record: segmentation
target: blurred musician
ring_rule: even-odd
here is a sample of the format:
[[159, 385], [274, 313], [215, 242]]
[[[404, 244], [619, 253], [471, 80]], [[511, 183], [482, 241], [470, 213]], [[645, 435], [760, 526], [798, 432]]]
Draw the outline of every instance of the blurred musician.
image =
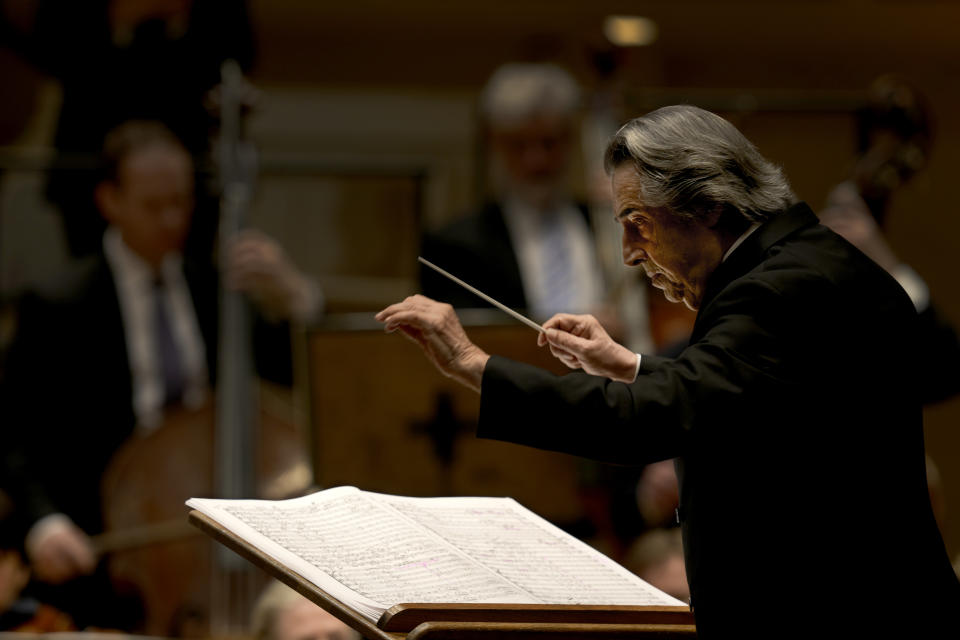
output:
[[[38, 69], [59, 81], [63, 93], [53, 144], [71, 168], [50, 173], [46, 195], [62, 214], [68, 247], [75, 257], [99, 252], [104, 222], [91, 196], [97, 177], [92, 167], [107, 131], [130, 119], [159, 120], [169, 127], [196, 158], [206, 153], [214, 120], [204, 104], [204, 98], [220, 81], [220, 65], [227, 59], [235, 59], [246, 69], [252, 64], [255, 51], [246, 0], [215, 1], [173, 0], [0, 0], [0, 39]], [[188, 254], [202, 256], [210, 249], [216, 216], [201, 216], [192, 228]], [[216, 204], [203, 199], [198, 205], [205, 209]]]
[[[95, 192], [97, 205], [109, 224], [100, 253], [76, 264], [55, 285], [22, 299], [17, 334], [10, 351], [4, 394], [6, 410], [4, 438], [13, 442], [11, 494], [38, 595], [72, 613], [80, 626], [91, 624], [123, 628], [136, 624], [102, 595], [110, 590], [87, 537], [102, 530], [100, 479], [114, 452], [137, 429], [158, 428], [168, 407], [203, 404], [216, 373], [218, 278], [214, 267], [184, 259], [182, 249], [192, 221], [194, 172], [190, 155], [176, 137], [160, 123], [132, 121], [109, 133], [104, 148], [104, 175]], [[306, 320], [318, 310], [321, 296], [315, 284], [296, 269], [276, 242], [257, 232], [243, 232], [230, 245], [226, 284], [249, 294], [263, 314], [254, 330], [258, 372], [266, 378], [290, 384], [290, 332], [283, 320]]]
[[920, 345], [925, 365], [922, 369], [924, 402], [930, 403], [944, 400], [960, 392], [960, 340], [951, 324], [933, 303], [928, 285], [921, 276], [896, 253], [884, 234], [891, 203], [916, 174], [925, 168], [932, 143], [932, 130], [930, 110], [926, 97], [901, 77], [886, 75], [877, 79], [870, 88], [867, 103], [856, 113], [858, 153], [848, 179], [838, 185], [830, 192], [825, 205], [818, 215], [822, 223], [846, 238], [890, 273], [901, 285], [910, 297], [920, 317]]
[[360, 634], [332, 615], [292, 589], [279, 582], [272, 582], [262, 593], [253, 610], [251, 623], [253, 640], [360, 640]]
[[[480, 108], [490, 153], [490, 169], [495, 199], [483, 205], [479, 211], [423, 238], [423, 256], [511, 307], [529, 309], [532, 316], [545, 318], [563, 308], [595, 312], [604, 300], [604, 285], [586, 207], [576, 202], [571, 194], [570, 165], [575, 147], [580, 96], [576, 83], [568, 73], [555, 65], [510, 63], [496, 70], [483, 91]], [[426, 268], [421, 274], [423, 293], [458, 307], [485, 306], [483, 301]]]

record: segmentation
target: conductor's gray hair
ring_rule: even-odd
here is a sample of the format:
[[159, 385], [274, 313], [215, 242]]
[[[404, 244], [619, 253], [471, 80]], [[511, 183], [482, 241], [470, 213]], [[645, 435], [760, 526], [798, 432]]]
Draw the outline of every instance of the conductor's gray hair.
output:
[[721, 206], [724, 211], [735, 211], [750, 222], [762, 222], [798, 200], [780, 168], [763, 157], [746, 137], [726, 120], [708, 111], [692, 106], [678, 105], [661, 108], [626, 123], [608, 143], [604, 160], [606, 172], [610, 174], [624, 163], [632, 163], [638, 174], [644, 204], [653, 208], [664, 208], [681, 217], [697, 219]]
[[574, 117], [580, 105], [580, 91], [576, 82], [568, 72], [556, 65], [543, 63], [508, 63], [498, 68], [493, 74], [481, 94], [480, 105], [481, 114], [489, 124], [502, 126], [524, 121], [534, 116], [544, 114]]

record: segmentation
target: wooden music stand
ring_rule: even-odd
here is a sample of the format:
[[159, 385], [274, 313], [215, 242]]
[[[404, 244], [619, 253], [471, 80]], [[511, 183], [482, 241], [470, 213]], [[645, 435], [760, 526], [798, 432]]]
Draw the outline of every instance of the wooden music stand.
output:
[[652, 639], [689, 639], [697, 637], [692, 614], [687, 607], [566, 605], [470, 604], [398, 604], [387, 610], [376, 624], [367, 618], [225, 528], [204, 514], [194, 510], [189, 513], [190, 523], [301, 594], [357, 631], [369, 640], [486, 640], [503, 637], [509, 640], [554, 640], [631, 638]]

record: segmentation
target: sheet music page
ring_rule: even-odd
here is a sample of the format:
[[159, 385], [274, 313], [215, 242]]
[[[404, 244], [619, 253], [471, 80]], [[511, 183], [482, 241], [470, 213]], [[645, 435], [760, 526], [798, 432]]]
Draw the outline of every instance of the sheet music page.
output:
[[187, 505], [202, 512], [317, 585], [332, 596], [375, 619], [387, 608], [401, 602], [533, 602], [528, 595], [379, 501], [352, 487], [339, 487], [295, 499], [280, 501], [190, 499]]
[[653, 587], [594, 549], [574, 538], [509, 498], [411, 498], [381, 495], [379, 497], [418, 523], [429, 529], [545, 604], [608, 604], [686, 606], [686, 604]]

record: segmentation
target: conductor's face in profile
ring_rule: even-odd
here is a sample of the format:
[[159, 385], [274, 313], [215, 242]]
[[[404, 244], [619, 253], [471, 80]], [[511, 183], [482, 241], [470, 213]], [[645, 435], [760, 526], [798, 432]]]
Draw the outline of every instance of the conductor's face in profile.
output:
[[662, 290], [666, 298], [672, 302], [684, 302], [691, 310], [697, 310], [703, 298], [707, 280], [720, 263], [726, 247], [730, 245], [729, 236], [719, 228], [720, 215], [717, 211], [697, 220], [682, 217], [666, 209], [647, 207], [644, 203], [640, 182], [635, 169], [630, 163], [623, 163], [614, 170], [612, 177], [615, 216], [622, 228], [622, 254], [625, 265], [642, 267], [654, 286]]
[[[727, 253], [739, 240], [797, 201], [780, 169], [762, 157], [753, 145], [725, 119], [693, 106], [680, 105], [662, 108], [628, 122], [611, 140], [604, 155], [604, 168], [611, 177], [615, 219], [622, 229], [622, 257], [627, 266], [641, 267], [655, 285], [670, 299], [697, 311], [704, 302], [708, 284]], [[479, 392], [489, 355], [469, 340], [451, 306], [417, 295], [383, 309], [376, 317], [388, 332], [399, 331], [420, 345], [429, 359], [446, 375]], [[635, 352], [615, 342], [594, 316], [559, 313], [543, 323], [537, 339], [568, 367], [629, 384], [636, 379], [639, 361]]]
[[96, 196], [99, 208], [107, 220], [119, 229], [125, 244], [153, 266], [159, 266], [166, 255], [182, 250], [189, 230], [194, 204], [193, 163], [185, 150], [166, 144], [158, 143], [132, 151], [119, 164], [116, 177], [98, 185]]

